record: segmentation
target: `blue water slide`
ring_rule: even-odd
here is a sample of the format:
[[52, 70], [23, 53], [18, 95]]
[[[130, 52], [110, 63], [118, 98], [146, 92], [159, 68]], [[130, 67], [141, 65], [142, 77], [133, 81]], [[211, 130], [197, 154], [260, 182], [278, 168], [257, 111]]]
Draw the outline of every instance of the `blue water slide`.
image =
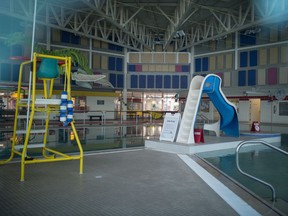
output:
[[220, 130], [224, 131], [225, 135], [229, 136], [238, 137], [240, 136], [239, 127], [238, 116], [236, 108], [231, 102], [229, 102], [223, 93], [221, 89], [221, 79], [219, 76], [212, 74], [206, 76], [204, 82], [203, 86], [203, 90], [202, 92], [207, 94], [214, 105], [218, 111], [220, 115]]

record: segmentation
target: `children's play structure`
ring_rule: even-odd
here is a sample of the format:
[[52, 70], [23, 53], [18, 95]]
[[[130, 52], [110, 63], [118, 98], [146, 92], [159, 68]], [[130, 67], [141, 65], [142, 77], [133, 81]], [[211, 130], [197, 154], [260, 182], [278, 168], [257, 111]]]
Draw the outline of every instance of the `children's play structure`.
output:
[[[2, 164], [9, 162], [14, 158], [15, 154], [21, 156], [21, 175], [20, 180], [24, 182], [25, 170], [25, 166], [29, 164], [60, 161], [71, 160], [79, 160], [80, 166], [80, 175], [83, 171], [83, 151], [73, 120], [73, 103], [71, 99], [71, 57], [65, 57], [46, 55], [34, 53], [31, 61], [26, 61], [21, 64], [19, 74], [18, 87], [16, 103], [14, 125], [12, 138], [11, 155], [7, 160], [0, 162]], [[61, 124], [66, 128], [71, 127], [73, 133], [79, 150], [79, 154], [70, 155], [57, 151], [46, 146], [49, 133], [49, 126], [50, 114], [55, 112], [58, 113], [60, 118]], [[30, 74], [30, 78], [28, 98], [20, 98], [22, 85], [24, 67], [32, 67]], [[64, 82], [63, 91], [61, 95], [61, 100], [59, 95], [57, 100], [57, 95], [53, 95], [54, 79], [59, 76], [59, 66], [63, 72]], [[33, 123], [34, 119], [42, 115], [45, 119], [45, 124], [43, 128], [34, 128]], [[30, 137], [34, 134], [43, 135], [43, 143], [30, 143]], [[37, 157], [33, 158], [29, 156], [29, 149], [36, 149], [42, 149], [42, 157]], [[23, 128], [19, 128], [19, 121], [26, 120], [26, 124]], [[18, 144], [18, 138], [21, 134], [24, 138], [23, 144]], [[28, 110], [26, 115], [20, 115], [19, 110], [22, 109]], [[38, 81], [43, 81], [43, 85], [37, 85]], [[43, 93], [39, 98], [39, 92]], [[37, 87], [37, 99], [36, 96], [36, 85]]]
[[221, 129], [225, 135], [230, 136], [239, 137], [239, 127], [237, 110], [234, 104], [229, 101], [225, 96], [221, 89], [221, 84], [222, 80], [218, 75], [210, 74], [204, 77], [202, 76], [195, 76], [192, 80], [190, 86], [186, 104], [182, 118], [176, 141], [177, 142], [189, 144], [195, 143], [194, 136], [194, 132], [197, 115], [201, 99], [203, 93], [206, 93], [218, 111], [220, 115], [220, 119], [216, 123], [204, 125], [204, 130], [214, 131], [218, 137]]

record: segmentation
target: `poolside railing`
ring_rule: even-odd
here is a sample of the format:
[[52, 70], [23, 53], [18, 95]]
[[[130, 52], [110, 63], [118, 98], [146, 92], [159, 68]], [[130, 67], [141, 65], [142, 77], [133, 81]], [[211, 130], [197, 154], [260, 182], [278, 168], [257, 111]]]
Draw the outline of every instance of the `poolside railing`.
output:
[[276, 193], [274, 187], [270, 184], [260, 179], [245, 172], [240, 168], [239, 161], [239, 152], [242, 146], [249, 144], [257, 144], [257, 145], [261, 144], [273, 149], [287, 156], [288, 156], [288, 152], [285, 151], [266, 142], [267, 141], [259, 140], [247, 140], [249, 141], [244, 141], [238, 144], [237, 148], [236, 149], [236, 165], [239, 172], [248, 177], [267, 186], [271, 189], [272, 195], [272, 201], [276, 201]]

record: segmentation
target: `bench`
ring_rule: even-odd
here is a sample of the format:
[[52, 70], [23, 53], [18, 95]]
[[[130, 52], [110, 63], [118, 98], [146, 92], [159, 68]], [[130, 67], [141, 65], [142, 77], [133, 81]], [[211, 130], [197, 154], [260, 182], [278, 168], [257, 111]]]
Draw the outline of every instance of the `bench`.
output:
[[102, 121], [102, 115], [89, 115], [90, 122], [91, 120], [92, 122], [93, 118], [98, 118], [98, 120]]

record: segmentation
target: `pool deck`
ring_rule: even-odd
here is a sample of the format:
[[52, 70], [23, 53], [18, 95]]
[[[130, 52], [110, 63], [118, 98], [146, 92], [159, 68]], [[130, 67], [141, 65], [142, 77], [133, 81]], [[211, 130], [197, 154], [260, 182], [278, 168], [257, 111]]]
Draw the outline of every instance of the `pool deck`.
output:
[[167, 152], [182, 154], [189, 154], [189, 155], [197, 153], [211, 151], [227, 149], [236, 149], [237, 145], [242, 141], [255, 140], [262, 140], [266, 141], [270, 143], [276, 143], [281, 141], [281, 133], [258, 133], [242, 132], [239, 137], [235, 137], [219, 136], [220, 137], [209, 135], [204, 135], [204, 142], [197, 143], [193, 144], [188, 144], [166, 141], [160, 141], [159, 139], [149, 140], [145, 140], [145, 147], [149, 149]]
[[[87, 153], [84, 158], [84, 173], [79, 175], [79, 161], [70, 161], [27, 165], [24, 183], [19, 181], [20, 173], [20, 164], [16, 160], [0, 167], [0, 186], [1, 190], [0, 203], [0, 215], [68, 215], [72, 215], [139, 216], [157, 216], [161, 215], [165, 216], [216, 215], [282, 215], [276, 211], [272, 210], [253, 196], [246, 192], [218, 173], [211, 174], [207, 172], [205, 166], [192, 155], [165, 152], [142, 148], [136, 149], [127, 149], [109, 152]], [[215, 141], [215, 137], [210, 139]], [[226, 180], [226, 184], [221, 183]], [[216, 143], [206, 145], [213, 145]]]

